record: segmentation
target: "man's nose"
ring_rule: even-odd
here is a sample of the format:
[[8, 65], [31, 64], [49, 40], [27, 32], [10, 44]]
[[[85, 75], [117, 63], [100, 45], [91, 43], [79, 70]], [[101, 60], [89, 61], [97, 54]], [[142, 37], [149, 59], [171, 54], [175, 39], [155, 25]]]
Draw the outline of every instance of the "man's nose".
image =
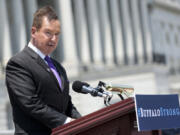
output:
[[58, 40], [57, 39], [57, 37], [54, 33], [54, 36], [53, 34], [51, 40], [54, 41]]

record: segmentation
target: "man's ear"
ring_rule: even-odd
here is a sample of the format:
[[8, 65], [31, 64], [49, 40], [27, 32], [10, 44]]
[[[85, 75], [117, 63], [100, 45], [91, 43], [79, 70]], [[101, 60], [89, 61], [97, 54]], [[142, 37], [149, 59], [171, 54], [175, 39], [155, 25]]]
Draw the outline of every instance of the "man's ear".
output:
[[36, 27], [32, 27], [31, 30], [31, 37], [34, 37], [37, 31]]

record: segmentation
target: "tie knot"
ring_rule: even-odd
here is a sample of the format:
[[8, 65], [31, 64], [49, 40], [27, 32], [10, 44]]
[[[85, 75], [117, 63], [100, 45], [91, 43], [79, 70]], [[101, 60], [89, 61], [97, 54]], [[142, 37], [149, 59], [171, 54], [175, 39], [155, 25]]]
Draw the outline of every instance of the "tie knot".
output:
[[44, 59], [47, 63], [49, 67], [55, 69], [55, 66], [54, 66], [52, 61], [49, 56], [46, 56]]
[[49, 56], [45, 56], [44, 60], [45, 59], [48, 63], [51, 63], [51, 60]]

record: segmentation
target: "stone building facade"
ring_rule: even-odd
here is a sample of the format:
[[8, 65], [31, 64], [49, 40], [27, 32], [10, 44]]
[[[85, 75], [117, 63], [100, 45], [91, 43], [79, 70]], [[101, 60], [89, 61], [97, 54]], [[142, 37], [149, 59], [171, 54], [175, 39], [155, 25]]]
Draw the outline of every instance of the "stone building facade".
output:
[[[32, 22], [33, 14], [38, 8], [48, 4], [54, 7], [60, 18], [62, 30], [59, 45], [55, 52], [51, 55], [64, 65], [67, 71], [70, 81], [79, 80], [88, 82], [95, 88], [99, 80], [109, 83], [132, 85], [135, 89], [135, 93], [151, 94], [180, 93], [180, 81], [179, 83], [180, 74], [180, 0], [42, 0], [0, 0], [0, 85], [0, 134], [11, 134], [8, 130], [13, 129], [11, 113], [11, 109], [5, 85], [5, 74], [4, 70], [8, 59], [24, 48], [30, 40], [30, 30]], [[102, 98], [95, 98], [88, 95], [82, 95], [71, 91], [71, 93], [74, 103], [83, 115], [90, 113], [104, 107]]]

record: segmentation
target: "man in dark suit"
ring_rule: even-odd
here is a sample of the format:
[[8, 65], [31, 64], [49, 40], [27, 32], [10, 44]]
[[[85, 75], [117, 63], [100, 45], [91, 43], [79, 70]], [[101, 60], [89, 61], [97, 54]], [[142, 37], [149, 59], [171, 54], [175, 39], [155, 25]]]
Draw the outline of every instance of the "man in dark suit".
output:
[[28, 45], [19, 53], [10, 59], [7, 65], [6, 70], [6, 83], [12, 107], [13, 113], [13, 117], [15, 128], [15, 135], [47, 135], [51, 134], [51, 130], [72, 120], [80, 117], [79, 113], [73, 105], [69, 93], [69, 83], [64, 67], [55, 60], [49, 57], [49, 56], [55, 49], [58, 43], [60, 30], [60, 23], [56, 14], [52, 8], [48, 6], [38, 9], [35, 14], [31, 31], [31, 39]]

